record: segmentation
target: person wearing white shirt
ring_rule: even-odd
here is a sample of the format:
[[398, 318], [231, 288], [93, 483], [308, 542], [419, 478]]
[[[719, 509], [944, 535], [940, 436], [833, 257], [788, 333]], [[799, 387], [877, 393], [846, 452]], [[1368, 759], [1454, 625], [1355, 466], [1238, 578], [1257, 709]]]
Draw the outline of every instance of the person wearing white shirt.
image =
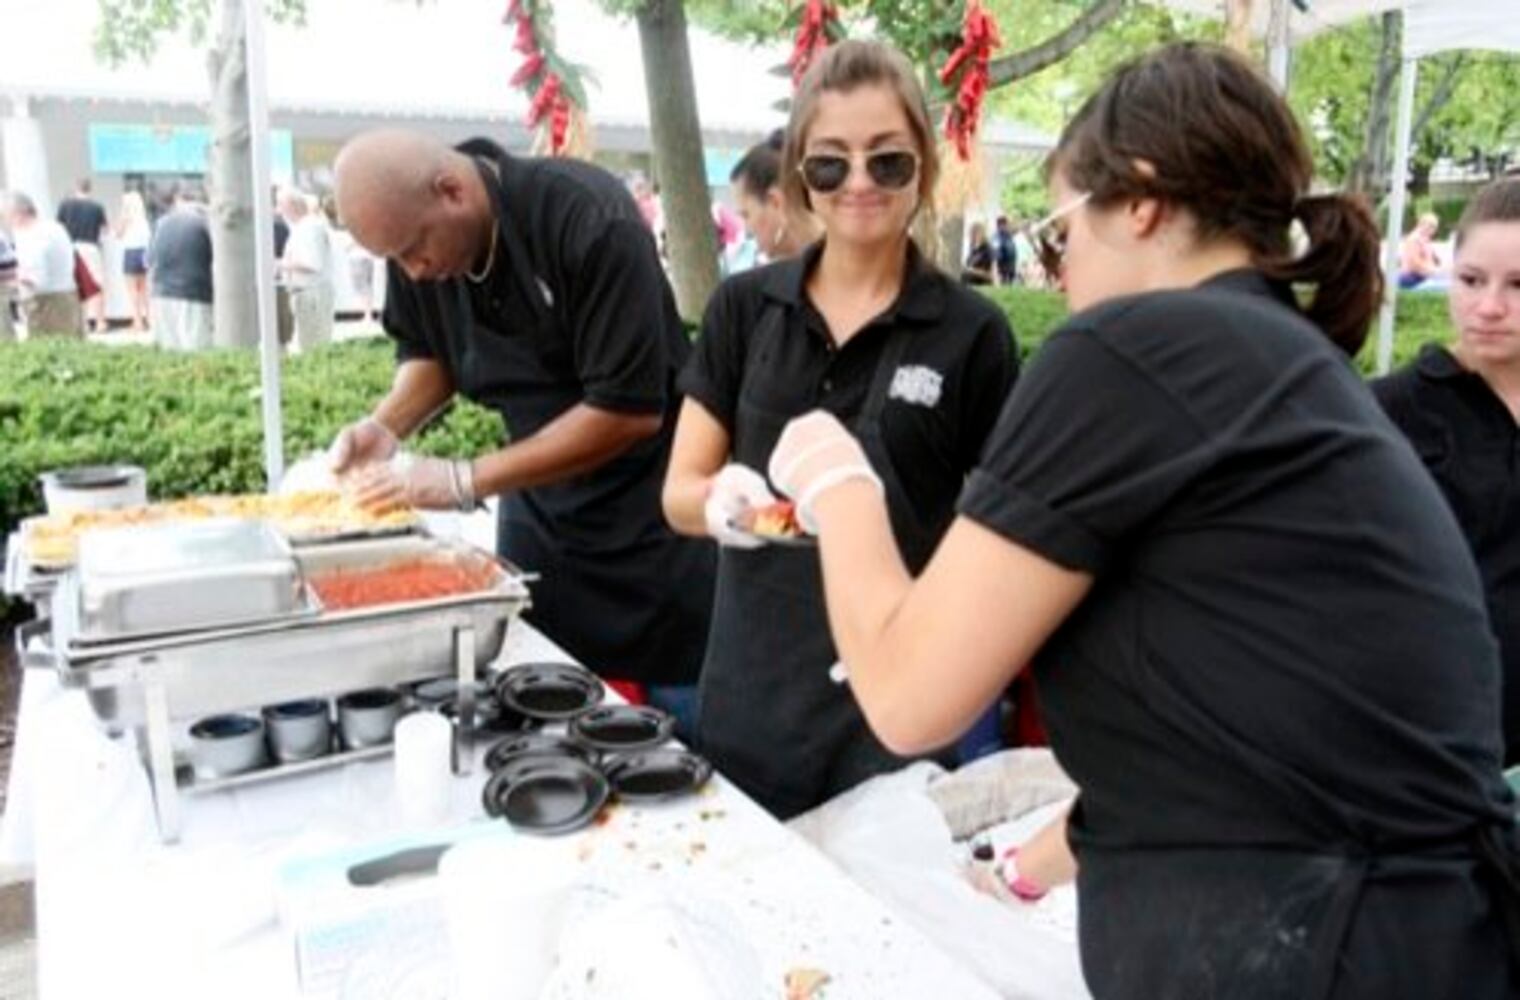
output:
[[291, 229], [280, 263], [294, 318], [296, 350], [303, 352], [331, 340], [334, 322], [333, 254], [331, 233], [321, 210], [313, 211], [305, 195], [291, 188], [280, 193], [279, 210]]
[[39, 217], [35, 204], [29, 196], [18, 192], [11, 195], [7, 207], [7, 218], [16, 242], [17, 275], [23, 312], [29, 336], [41, 334], [73, 336], [83, 336], [82, 314], [74, 277], [74, 249], [66, 230], [55, 221]]

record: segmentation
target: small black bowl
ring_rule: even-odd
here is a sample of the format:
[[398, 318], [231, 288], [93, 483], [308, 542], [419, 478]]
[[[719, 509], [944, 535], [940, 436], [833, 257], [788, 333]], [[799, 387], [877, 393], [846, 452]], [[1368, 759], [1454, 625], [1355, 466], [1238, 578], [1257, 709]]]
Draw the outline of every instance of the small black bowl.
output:
[[646, 750], [668, 741], [673, 735], [676, 720], [668, 713], [650, 706], [612, 705], [596, 708], [573, 719], [568, 727], [571, 736], [597, 750], [612, 753]]
[[502, 705], [526, 715], [550, 721], [569, 719], [589, 710], [601, 703], [605, 694], [603, 683], [591, 672], [574, 664], [558, 663], [519, 664], [503, 672], [495, 681], [495, 692]]
[[710, 779], [713, 769], [710, 762], [696, 754], [680, 748], [667, 748], [621, 755], [605, 763], [602, 769], [616, 795], [623, 800], [637, 802], [656, 802], [680, 797], [696, 791]]
[[570, 832], [593, 822], [610, 795], [607, 778], [586, 762], [563, 756], [542, 756], [523, 760], [509, 769], [494, 773], [483, 790], [482, 801], [488, 815], [505, 819], [513, 828], [521, 832], [549, 835]]

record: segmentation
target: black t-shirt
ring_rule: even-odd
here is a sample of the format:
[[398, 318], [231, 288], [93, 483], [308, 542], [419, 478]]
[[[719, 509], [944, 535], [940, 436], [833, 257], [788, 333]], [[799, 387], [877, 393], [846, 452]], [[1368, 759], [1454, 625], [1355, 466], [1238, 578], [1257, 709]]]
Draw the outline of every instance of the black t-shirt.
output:
[[161, 218], [153, 232], [149, 255], [152, 296], [193, 301], [208, 304], [212, 302], [212, 243], [204, 209], [198, 206], [176, 208]]
[[57, 221], [62, 224], [67, 231], [72, 242], [79, 243], [99, 244], [101, 233], [107, 225], [106, 213], [101, 205], [92, 199], [76, 196], [70, 196], [62, 201], [57, 212]]
[[1374, 393], [1391, 419], [1406, 435], [1443, 492], [1471, 546], [1485, 586], [1490, 617], [1501, 650], [1505, 673], [1504, 718], [1507, 763], [1520, 762], [1520, 425], [1482, 377], [1465, 369], [1444, 347], [1427, 345], [1412, 365], [1373, 384]]
[[458, 393], [501, 413], [513, 438], [527, 438], [578, 403], [618, 412], [667, 415], [665, 429], [587, 474], [527, 491], [535, 512], [555, 527], [558, 541], [572, 550], [592, 553], [625, 550], [643, 540], [666, 536], [659, 498], [678, 398], [674, 378], [691, 350], [647, 227], [622, 183], [600, 168], [574, 160], [513, 158], [486, 140], [472, 140], [459, 150], [498, 165], [499, 185], [487, 169], [482, 174], [498, 201], [500, 237], [496, 263], [481, 285], [460, 278], [416, 283], [390, 261], [384, 327], [397, 344], [397, 360], [435, 359], [449, 371]]
[[[902, 325], [913, 333], [882, 416], [882, 436], [912, 509], [893, 512], [899, 539], [916, 570], [953, 517], [954, 500], [996, 420], [1018, 370], [1017, 350], [1004, 315], [988, 299], [963, 289], [912, 251], [905, 287], [897, 302], [839, 348], [835, 348], [825, 322], [804, 293], [805, 278], [817, 261], [823, 244], [815, 244], [800, 256], [742, 273], [726, 281], [710, 301], [693, 357], [681, 377], [680, 390], [699, 402], [729, 431], [734, 458], [763, 472], [780, 428], [752, 425], [740, 419], [740, 393], [747, 368], [756, 410], [795, 417], [821, 407], [848, 423], [861, 412], [888, 336]], [[779, 328], [760, 345], [750, 341], [768, 330], [764, 316], [772, 310]]]
[[1447, 506], [1410, 449], [1341, 354], [1256, 271], [1225, 274], [1195, 289], [1122, 298], [1077, 315], [1052, 337], [1021, 380], [960, 503], [962, 513], [1062, 566], [1095, 576], [1091, 593], [1041, 650], [1035, 665], [1053, 748], [1083, 792], [1072, 830], [1076, 844], [1118, 849], [1191, 845], [1360, 850], [1464, 835], [1483, 817], [1507, 823], [1511, 798], [1500, 777], [1499, 665], [1474, 564]]

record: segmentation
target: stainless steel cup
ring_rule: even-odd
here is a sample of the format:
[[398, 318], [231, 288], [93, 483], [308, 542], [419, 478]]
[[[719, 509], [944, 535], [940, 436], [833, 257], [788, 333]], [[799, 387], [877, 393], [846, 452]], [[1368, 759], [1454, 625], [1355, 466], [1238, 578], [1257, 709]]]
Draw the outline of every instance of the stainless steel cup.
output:
[[384, 744], [391, 741], [395, 725], [403, 711], [402, 693], [392, 688], [374, 688], [349, 693], [338, 698], [338, 716], [340, 732], [346, 748], [355, 749]]
[[264, 709], [265, 724], [268, 730], [270, 747], [276, 759], [283, 764], [311, 759], [329, 752], [331, 743], [331, 724], [328, 702], [318, 699], [309, 699], [270, 706]]
[[205, 779], [231, 776], [263, 766], [267, 762], [264, 723], [254, 715], [226, 714], [203, 718], [190, 727], [192, 765], [197, 777]]

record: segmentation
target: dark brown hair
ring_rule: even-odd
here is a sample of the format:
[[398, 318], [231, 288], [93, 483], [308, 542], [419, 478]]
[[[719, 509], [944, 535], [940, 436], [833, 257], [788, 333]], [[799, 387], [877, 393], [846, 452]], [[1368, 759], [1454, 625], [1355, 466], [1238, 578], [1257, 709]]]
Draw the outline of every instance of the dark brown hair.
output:
[[1466, 206], [1457, 225], [1454, 238], [1458, 250], [1471, 229], [1478, 225], [1491, 222], [1506, 223], [1520, 222], [1520, 176], [1497, 180], [1483, 187]]
[[923, 91], [909, 61], [898, 51], [879, 42], [851, 39], [833, 45], [807, 70], [793, 100], [782, 158], [781, 188], [790, 202], [802, 210], [810, 209], [808, 193], [797, 169], [805, 152], [806, 141], [821, 95], [826, 92], [849, 92], [866, 85], [883, 85], [893, 90], [901, 101], [920, 158], [919, 177], [920, 215], [932, 210], [932, 193], [940, 171], [934, 132]]
[[777, 129], [765, 140], [751, 147], [737, 163], [730, 173], [730, 182], [742, 182], [749, 193], [757, 198], [763, 198], [779, 181], [781, 169], [781, 159], [785, 135], [784, 130]]
[[[1349, 355], [1360, 349], [1382, 296], [1378, 230], [1364, 201], [1341, 194], [1308, 195], [1313, 163], [1301, 130], [1289, 107], [1262, 75], [1242, 57], [1213, 45], [1183, 43], [1166, 46], [1119, 69], [1082, 107], [1066, 127], [1046, 169], [1059, 172], [1078, 191], [1090, 192], [1094, 206], [1110, 205], [1129, 198], [1154, 197], [1186, 210], [1195, 220], [1199, 240], [1233, 239], [1247, 246], [1254, 265], [1274, 280], [1314, 287], [1304, 314]], [[1309, 245], [1297, 254], [1289, 237], [1293, 221], [1301, 222]]]

